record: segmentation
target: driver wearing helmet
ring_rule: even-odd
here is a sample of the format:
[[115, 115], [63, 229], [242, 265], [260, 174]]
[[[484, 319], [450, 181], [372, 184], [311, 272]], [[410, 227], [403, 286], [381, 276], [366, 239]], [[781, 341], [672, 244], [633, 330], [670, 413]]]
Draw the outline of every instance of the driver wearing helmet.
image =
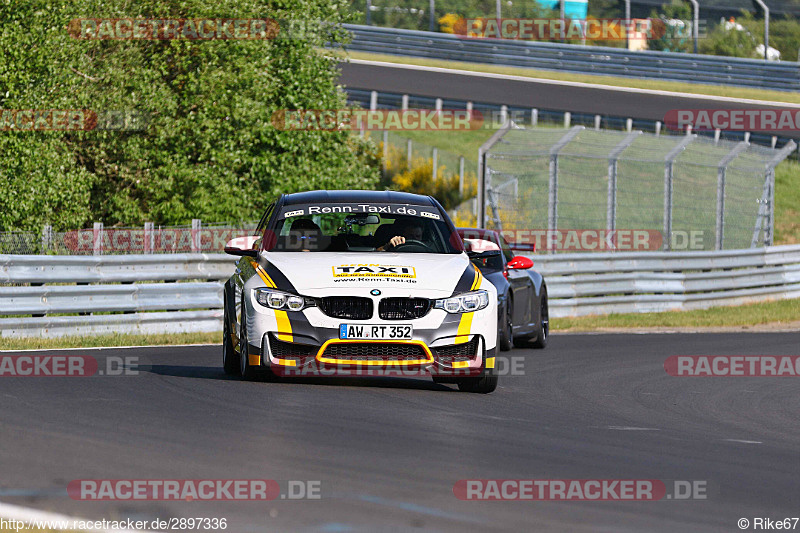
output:
[[375, 249], [378, 251], [387, 251], [390, 249], [406, 243], [406, 240], [422, 241], [423, 235], [423, 227], [420, 221], [411, 219], [403, 224], [402, 234], [393, 237], [385, 244]]

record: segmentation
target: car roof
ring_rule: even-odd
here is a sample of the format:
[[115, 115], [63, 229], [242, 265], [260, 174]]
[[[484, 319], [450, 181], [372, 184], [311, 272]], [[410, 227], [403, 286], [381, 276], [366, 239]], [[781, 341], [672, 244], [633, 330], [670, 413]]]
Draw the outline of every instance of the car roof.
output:
[[317, 190], [287, 194], [284, 199], [284, 205], [290, 205], [314, 203], [380, 203], [403, 204], [426, 206], [436, 206], [431, 198], [427, 196], [403, 192], [391, 191], [347, 190]]

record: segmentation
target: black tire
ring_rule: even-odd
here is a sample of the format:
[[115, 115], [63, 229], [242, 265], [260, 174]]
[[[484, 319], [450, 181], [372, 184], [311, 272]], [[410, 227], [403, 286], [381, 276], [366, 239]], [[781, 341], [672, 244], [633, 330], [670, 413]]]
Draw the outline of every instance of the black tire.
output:
[[239, 341], [240, 345], [240, 349], [239, 353], [240, 357], [239, 372], [241, 378], [247, 381], [252, 381], [258, 379], [259, 375], [259, 368], [249, 364], [249, 344], [247, 336], [246, 319], [246, 310], [243, 297], [242, 302], [242, 316], [241, 320]]
[[228, 317], [226, 316], [221, 319], [225, 322], [222, 327], [222, 369], [230, 376], [239, 376], [239, 355], [233, 347], [233, 339], [231, 339], [230, 327], [228, 324]]
[[546, 285], [543, 284], [541, 289], [540, 308], [540, 318], [535, 340], [532, 343], [532, 347], [538, 349], [544, 349], [547, 345], [549, 337], [549, 311]]
[[512, 350], [514, 346], [512, 313], [513, 309], [513, 303], [510, 297], [506, 301], [505, 309], [502, 316], [498, 338], [498, 346], [501, 351], [508, 351]]
[[460, 391], [474, 393], [487, 394], [496, 390], [498, 383], [498, 375], [488, 375], [478, 378], [465, 378], [459, 379], [457, 383]]
[[235, 350], [232, 338], [231, 338], [229, 321], [227, 314], [227, 304], [225, 308], [223, 320], [223, 366], [224, 372], [228, 375], [239, 375], [239, 365], [240, 367], [239, 355]]

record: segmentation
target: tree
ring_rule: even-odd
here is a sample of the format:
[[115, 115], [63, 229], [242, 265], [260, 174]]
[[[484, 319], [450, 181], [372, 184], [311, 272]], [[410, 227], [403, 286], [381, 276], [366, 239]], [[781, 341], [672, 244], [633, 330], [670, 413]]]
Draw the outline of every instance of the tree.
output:
[[[47, 220], [57, 228], [72, 228], [97, 220], [111, 224], [139, 224], [148, 220], [161, 224], [184, 223], [192, 217], [223, 221], [257, 217], [273, 194], [315, 188], [375, 188], [379, 176], [373, 145], [347, 132], [282, 131], [271, 125], [270, 116], [279, 109], [337, 109], [345, 106], [345, 97], [337, 88], [337, 60], [321, 48], [326, 40], [345, 41], [346, 35], [340, 28], [314, 25], [314, 21], [342, 22], [344, 6], [320, 0], [284, 0], [279, 3], [237, 0], [222, 4], [188, 0], [146, 0], [135, 2], [88, 0], [78, 7], [53, 0], [34, 0], [17, 5], [0, 4], [0, 17], [5, 31], [0, 36], [0, 109], [90, 109], [101, 114], [113, 110], [134, 110], [147, 114], [150, 122], [145, 131], [0, 132], [0, 148], [6, 159], [0, 169], [0, 180], [6, 185], [0, 193], [0, 229], [40, 227]], [[291, 35], [284, 22], [275, 40], [82, 40], [68, 35], [69, 22], [80, 17], [183, 19], [273, 19], [293, 22]]]

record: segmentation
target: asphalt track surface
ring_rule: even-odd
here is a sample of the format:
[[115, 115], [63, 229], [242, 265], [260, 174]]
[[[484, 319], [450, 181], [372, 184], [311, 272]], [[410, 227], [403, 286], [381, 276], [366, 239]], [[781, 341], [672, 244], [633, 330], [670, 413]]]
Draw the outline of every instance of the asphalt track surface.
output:
[[[800, 333], [604, 335], [554, 335], [547, 350], [516, 349], [509, 354], [521, 361], [524, 376], [506, 376], [492, 395], [469, 394], [422, 379], [309, 379], [293, 383], [244, 382], [221, 373], [219, 346], [90, 350], [68, 352], [95, 356], [103, 369], [107, 357], [138, 357], [141, 374], [121, 377], [58, 378], [0, 377], [0, 501], [95, 519], [197, 517], [227, 517], [232, 532], [292, 531], [357, 532], [386, 531], [738, 531], [737, 519], [798, 517], [800, 511], [800, 378], [692, 378], [667, 376], [662, 364], [669, 355], [798, 355]], [[321, 481], [322, 500], [254, 502], [87, 502], [70, 500], [65, 487], [74, 479], [260, 479]], [[539, 501], [479, 502], [457, 500], [452, 490], [457, 479], [644, 479], [705, 481], [709, 491], [705, 500], [543, 502]]]
[[[346, 87], [396, 93], [409, 93], [414, 95], [561, 111], [663, 121], [667, 111], [681, 109], [764, 109], [793, 108], [796, 106], [732, 102], [721, 99], [697, 98], [690, 95], [656, 94], [604, 86], [588, 86], [584, 84], [565, 84], [533, 79], [499, 79], [495, 77], [485, 77], [471, 73], [449, 73], [441, 69], [407, 68], [386, 63], [380, 65], [350, 62], [338, 64], [341, 70], [340, 83]], [[795, 132], [778, 132], [778, 134], [794, 136]], [[458, 64], [454, 63], [453, 69], [459, 69]]]

